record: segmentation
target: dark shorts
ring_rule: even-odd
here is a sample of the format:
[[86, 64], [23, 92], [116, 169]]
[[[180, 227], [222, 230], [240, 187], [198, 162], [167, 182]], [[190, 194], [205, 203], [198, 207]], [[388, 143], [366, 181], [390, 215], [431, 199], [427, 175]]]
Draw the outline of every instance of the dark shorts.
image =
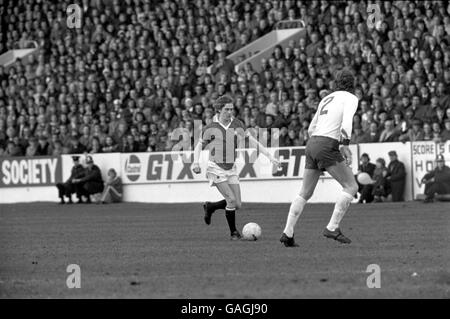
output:
[[312, 136], [308, 141], [306, 148], [306, 169], [312, 169], [325, 171], [329, 167], [341, 162], [345, 160], [344, 159], [339, 149], [339, 142], [331, 138], [322, 136]]

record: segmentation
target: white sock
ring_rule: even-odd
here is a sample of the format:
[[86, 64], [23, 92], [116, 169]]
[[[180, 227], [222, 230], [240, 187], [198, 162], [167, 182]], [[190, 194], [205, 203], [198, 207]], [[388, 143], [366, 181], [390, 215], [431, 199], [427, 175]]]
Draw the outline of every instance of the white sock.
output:
[[340, 226], [338, 225], [347, 211], [354, 197], [348, 193], [344, 191], [342, 191], [338, 198], [335, 205], [334, 210], [329, 223], [327, 226], [327, 230], [333, 231]]
[[297, 195], [297, 196], [292, 202], [290, 207], [288, 216], [285, 229], [284, 228], [284, 233], [289, 237], [293, 237], [294, 232], [294, 228], [303, 210], [306, 203], [305, 199], [299, 195]]

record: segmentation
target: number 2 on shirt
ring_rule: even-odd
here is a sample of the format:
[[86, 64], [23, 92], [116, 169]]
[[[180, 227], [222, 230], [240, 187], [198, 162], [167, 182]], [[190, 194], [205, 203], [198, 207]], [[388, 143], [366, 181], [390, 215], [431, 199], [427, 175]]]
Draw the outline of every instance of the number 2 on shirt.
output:
[[323, 105], [322, 107], [319, 115], [324, 115], [328, 113], [328, 110], [325, 110], [325, 108], [334, 98], [334, 96], [331, 96], [329, 97], [325, 100]]

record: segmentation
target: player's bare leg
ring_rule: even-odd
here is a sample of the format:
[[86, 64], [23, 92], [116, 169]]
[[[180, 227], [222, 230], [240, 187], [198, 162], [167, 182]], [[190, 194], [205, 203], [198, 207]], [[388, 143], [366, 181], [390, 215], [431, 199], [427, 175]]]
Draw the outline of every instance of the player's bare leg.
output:
[[240, 209], [242, 205], [241, 196], [241, 192], [240, 185], [238, 184], [230, 184], [230, 183], [228, 184], [232, 191], [235, 197], [236, 202], [235, 204], [235, 208], [236, 210]]
[[[235, 211], [238, 206], [237, 200], [235, 194], [230, 186], [227, 181], [215, 184], [219, 191], [226, 200], [227, 204], [225, 211], [226, 218], [228, 223], [232, 240], [237, 240], [241, 238], [240, 234], [236, 227], [235, 218]], [[240, 197], [239, 199], [239, 206], [240, 204]], [[239, 196], [240, 194], [240, 188], [239, 190]]]
[[337, 200], [329, 223], [324, 230], [324, 236], [334, 239], [342, 243], [351, 243], [351, 240], [343, 235], [339, 227], [341, 221], [348, 209], [358, 189], [358, 186], [353, 175], [351, 168], [343, 161], [327, 168], [328, 173], [342, 185], [343, 189]]
[[321, 174], [321, 171], [312, 169], [305, 169], [302, 186], [300, 192], [293, 201], [290, 206], [289, 213], [287, 219], [286, 225], [280, 240], [286, 247], [293, 247], [297, 246], [294, 240], [294, 229], [297, 222], [303, 210], [306, 203], [311, 197], [313, 193]]

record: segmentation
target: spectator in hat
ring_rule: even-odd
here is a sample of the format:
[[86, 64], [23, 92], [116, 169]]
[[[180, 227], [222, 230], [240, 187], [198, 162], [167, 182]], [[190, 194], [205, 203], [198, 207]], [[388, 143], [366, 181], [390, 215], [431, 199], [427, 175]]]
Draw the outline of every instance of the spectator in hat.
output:
[[86, 167], [84, 173], [82, 177], [73, 179], [73, 183], [75, 184], [75, 189], [79, 200], [78, 204], [83, 202], [83, 196], [87, 198], [86, 203], [91, 203], [90, 195], [97, 194], [103, 192], [104, 188], [104, 183], [102, 177], [100, 168], [96, 165], [94, 163], [92, 156], [86, 156]]
[[424, 201], [426, 203], [434, 202], [433, 201], [436, 194], [450, 194], [450, 167], [445, 165], [445, 160], [443, 155], [438, 155], [436, 159], [436, 168], [432, 172], [428, 173], [423, 177], [422, 182], [425, 186], [425, 193], [426, 197]]
[[116, 171], [112, 168], [108, 171], [108, 178], [106, 182], [105, 183], [105, 188], [101, 197], [100, 201], [102, 204], [113, 203], [117, 203], [122, 201], [123, 190], [121, 178], [117, 175]]
[[388, 172], [386, 177], [387, 183], [388, 192], [392, 197], [392, 201], [397, 202], [404, 201], [404, 194], [406, 179], [406, 172], [404, 164], [398, 160], [398, 156], [395, 150], [388, 153], [390, 160], [388, 167]]
[[80, 178], [84, 175], [85, 169], [81, 164], [79, 160], [80, 156], [72, 156], [73, 164], [74, 164], [72, 168], [70, 176], [65, 183], [57, 183], [56, 186], [58, 190], [58, 195], [60, 199], [60, 204], [65, 204], [64, 196], [68, 198], [68, 205], [73, 203], [72, 199], [72, 195], [75, 191], [75, 186], [72, 180]]
[[[370, 162], [370, 158], [368, 154], [367, 153], [363, 153], [360, 159], [360, 163], [357, 174], [363, 173], [367, 173], [372, 179], [376, 168], [376, 165]], [[369, 184], [365, 185], [360, 184], [356, 178], [359, 187], [358, 191], [361, 195], [359, 199], [359, 203], [369, 203], [373, 201], [373, 195], [372, 193], [373, 189], [373, 185]]]

